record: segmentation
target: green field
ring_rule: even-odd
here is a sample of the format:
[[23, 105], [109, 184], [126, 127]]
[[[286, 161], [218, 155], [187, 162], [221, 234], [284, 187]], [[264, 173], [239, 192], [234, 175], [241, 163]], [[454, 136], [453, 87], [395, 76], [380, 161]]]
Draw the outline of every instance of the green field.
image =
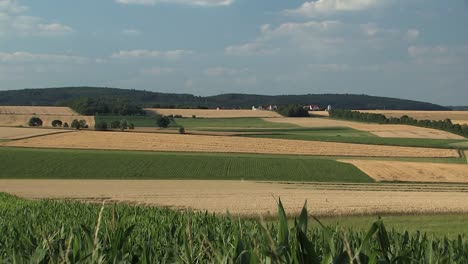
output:
[[213, 130], [218, 131], [227, 128], [243, 128], [247, 129], [252, 128], [287, 128], [296, 127], [295, 125], [284, 123], [278, 123], [268, 122], [260, 118], [174, 118], [175, 122], [179, 125], [184, 127], [187, 129], [198, 129]]
[[[448, 215], [443, 214], [439, 215], [402, 215], [400, 216], [390, 215], [382, 217], [386, 225], [387, 229], [393, 229], [400, 232], [406, 231], [414, 233], [418, 231], [424, 232], [434, 236], [444, 237], [445, 236], [455, 238], [459, 234], [463, 234], [468, 235], [468, 231], [466, 227], [468, 226], [468, 214], [448, 214]], [[356, 231], [367, 231], [369, 226], [379, 217], [376, 216], [348, 216], [344, 217], [330, 217], [321, 219], [322, 222], [327, 225], [334, 226], [338, 225], [343, 228], [350, 229]]]
[[200, 179], [223, 180], [240, 180], [293, 181], [342, 182], [372, 182], [372, 179], [352, 165], [326, 159], [303, 158], [299, 157], [286, 159], [282, 157], [255, 155], [244, 156], [228, 155], [218, 155], [162, 153], [127, 151], [58, 150], [17, 148], [0, 148], [0, 155], [2, 159], [0, 166], [0, 178], [33, 179]]
[[[452, 216], [433, 217], [415, 218], [397, 218], [392, 221], [395, 225], [409, 221], [410, 231], [414, 231], [418, 226], [424, 229], [426, 225], [434, 225], [447, 233], [434, 232], [435, 236], [415, 233], [405, 233], [403, 227], [399, 227], [397, 231], [390, 231], [385, 221], [358, 221], [358, 226], [351, 230], [337, 226], [326, 227], [309, 218], [308, 212], [304, 209], [296, 221], [287, 221], [286, 214], [280, 202], [276, 221], [262, 222], [217, 216], [211, 214], [118, 204], [102, 206], [75, 202], [45, 201], [27, 201], [0, 193], [0, 263], [253, 263], [401, 263], [468, 263], [468, 244], [463, 234], [467, 230], [459, 226], [448, 227], [453, 221]], [[359, 260], [351, 261], [349, 255], [354, 256]], [[459, 217], [457, 221], [466, 221], [466, 217]], [[367, 228], [360, 229], [367, 222]]]
[[468, 145], [465, 145], [468, 141], [464, 140], [450, 139], [435, 139], [413, 138], [388, 138], [378, 137], [369, 133], [348, 128], [314, 128], [310, 129], [297, 129], [259, 130], [234, 130], [231, 132], [259, 132], [255, 134], [237, 134], [240, 136], [260, 138], [273, 138], [295, 140], [323, 141], [328, 142], [354, 143], [359, 144], [383, 145], [398, 146], [425, 147], [438, 148], [455, 148], [459, 149], [468, 148]]

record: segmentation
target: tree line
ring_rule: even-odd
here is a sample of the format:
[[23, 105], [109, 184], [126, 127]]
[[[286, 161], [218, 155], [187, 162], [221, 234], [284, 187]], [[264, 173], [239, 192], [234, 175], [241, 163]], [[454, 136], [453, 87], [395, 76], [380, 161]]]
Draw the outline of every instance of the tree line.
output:
[[121, 116], [125, 116], [146, 115], [146, 113], [141, 106], [133, 103], [128, 100], [122, 99], [112, 99], [112, 100], [101, 98], [82, 98], [74, 100], [63, 102], [62, 104], [69, 107], [78, 113], [83, 115], [90, 116], [98, 114], [111, 115]]
[[441, 130], [459, 135], [468, 138], [468, 125], [453, 124], [450, 119], [440, 120], [418, 120], [408, 116], [409, 115], [404, 115], [400, 117], [391, 117], [387, 118], [384, 114], [369, 113], [365, 113], [357, 111], [348, 110], [342, 109], [334, 109], [329, 112], [330, 118], [349, 120], [354, 121], [374, 123], [385, 124], [399, 124], [410, 125]]

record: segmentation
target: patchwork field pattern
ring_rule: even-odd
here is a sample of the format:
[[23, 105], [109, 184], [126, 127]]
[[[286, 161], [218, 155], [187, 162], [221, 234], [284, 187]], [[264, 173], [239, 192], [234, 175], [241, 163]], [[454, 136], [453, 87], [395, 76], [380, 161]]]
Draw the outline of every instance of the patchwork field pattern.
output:
[[464, 139], [463, 137], [458, 135], [439, 130], [406, 125], [380, 124], [363, 123], [322, 118], [265, 118], [264, 120], [271, 122], [286, 123], [290, 123], [298, 126], [315, 128], [322, 127], [349, 127], [354, 129], [368, 132], [380, 137], [405, 138], [422, 138], [445, 139]]
[[388, 117], [400, 117], [406, 115], [415, 119], [422, 120], [440, 120], [451, 119], [453, 123], [464, 124], [468, 124], [468, 111], [411, 111], [389, 110], [362, 110], [361, 112], [373, 113], [382, 114]]
[[138, 133], [79, 131], [81, 132], [50, 135], [39, 138], [33, 138], [3, 143], [4, 146], [25, 147], [54, 148], [88, 149], [133, 150], [158, 151], [193, 152], [238, 153], [279, 154], [304, 155], [331, 156], [400, 157], [459, 157], [459, 153], [455, 150], [445, 149], [434, 149], [410, 147], [405, 147], [370, 145], [327, 142], [293, 140], [256, 138], [192, 135], [185, 135]]
[[[427, 188], [423, 185], [356, 184], [341, 185], [265, 183], [234, 181], [133, 181], [111, 180], [0, 180], [0, 192], [5, 192], [29, 199], [51, 198], [64, 199], [75, 199], [99, 202], [104, 200], [108, 202], [121, 202], [168, 207], [176, 209], [190, 208], [223, 214], [228, 211], [232, 214], [250, 216], [277, 214], [276, 199], [280, 196], [288, 213], [298, 214], [305, 200], [309, 200], [308, 207], [309, 211], [316, 216], [332, 215], [399, 214], [438, 213], [468, 213], [468, 192], [454, 189], [450, 186], [431, 186]], [[438, 191], [431, 191], [432, 188], [438, 188]]]
[[251, 110], [225, 110], [203, 109], [167, 109], [147, 108], [146, 111], [153, 113], [164, 115], [180, 115], [184, 117], [192, 117], [194, 114], [196, 117], [211, 118], [225, 118], [248, 117], [282, 117], [278, 113], [274, 111], [260, 110], [255, 111]]
[[38, 136], [59, 133], [71, 132], [73, 131], [67, 130], [48, 129], [34, 128], [27, 128], [5, 127], [0, 127], [0, 139], [7, 140], [12, 140], [25, 138]]
[[430, 182], [453, 183], [468, 183], [468, 165], [464, 164], [452, 164], [430, 163], [405, 162], [391, 161], [362, 160], [342, 160], [342, 162], [346, 162], [354, 165], [371, 177], [378, 181], [414, 182]]

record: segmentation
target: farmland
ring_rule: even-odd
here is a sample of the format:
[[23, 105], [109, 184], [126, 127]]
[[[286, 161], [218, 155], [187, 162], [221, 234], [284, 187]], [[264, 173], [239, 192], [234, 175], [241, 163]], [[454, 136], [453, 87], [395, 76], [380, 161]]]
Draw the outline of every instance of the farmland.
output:
[[24, 147], [55, 148], [86, 149], [131, 150], [157, 151], [201, 152], [222, 153], [246, 153], [269, 154], [310, 155], [325, 156], [404, 157], [437, 157], [441, 158], [448, 157], [459, 157], [459, 153], [455, 150], [445, 149], [433, 149], [408, 147], [384, 146], [327, 142], [255, 138], [196, 135], [175, 135], [171, 134], [103, 132], [79, 131], [81, 132], [50, 135], [39, 138], [33, 138], [4, 143], [5, 146]]
[[[0, 179], [126, 179], [130, 180], [153, 179], [173, 179], [240, 180], [287, 181], [330, 182], [373, 182], [370, 178], [352, 165], [339, 162], [332, 160], [316, 159], [305, 157], [287, 158], [261, 155], [241, 156], [230, 155], [190, 154], [139, 152], [104, 151], [29, 149], [0, 148], [0, 155], [2, 159], [0, 166]], [[29, 162], [27, 166], [23, 166], [25, 160]]]
[[378, 181], [389, 181], [412, 182], [433, 182], [456, 183], [468, 183], [468, 165], [464, 164], [447, 164], [402, 162], [394, 161], [349, 160], [348, 160], [345, 162], [355, 165], [360, 169], [373, 178]]
[[67, 131], [60, 130], [54, 129], [31, 128], [5, 127], [0, 127], [0, 140], [9, 140], [20, 139], [39, 136], [59, 133], [70, 132], [72, 131]]
[[[115, 262], [132, 261], [140, 263], [172, 262], [199, 263], [224, 262], [220, 259], [253, 263], [263, 263], [271, 261], [283, 263], [294, 257], [317, 263], [342, 256], [345, 260], [353, 252], [360, 251], [356, 255], [361, 260], [393, 259], [404, 256], [426, 261], [435, 258], [450, 258], [461, 264], [468, 259], [466, 255], [466, 245], [461, 237], [456, 240], [427, 238], [415, 233], [406, 234], [394, 231], [388, 233], [382, 221], [376, 221], [369, 230], [369, 237], [365, 239], [365, 233], [354, 231], [346, 232], [327, 228], [307, 221], [308, 213], [305, 206], [297, 224], [288, 224], [281, 201], [277, 210], [279, 214], [277, 221], [269, 224], [191, 212], [178, 212], [165, 209], [119, 205], [109, 207], [68, 202], [41, 201], [37, 202], [26, 201], [0, 194], [0, 213], [4, 216], [0, 220], [0, 229], [2, 233], [0, 240], [0, 254], [2, 261], [13, 262], [48, 262], [52, 260], [61, 260], [65, 262], [106, 262], [109, 258]], [[401, 245], [398, 247], [383, 247], [382, 236], [388, 244]], [[28, 230], [28, 236], [22, 236], [18, 240], [18, 231]], [[314, 247], [308, 247], [308, 251], [300, 250], [313, 243]], [[79, 222], [73, 216], [80, 216]]]
[[386, 110], [364, 110], [360, 112], [383, 114], [387, 117], [396, 117], [398, 118], [404, 115], [406, 115], [415, 119], [422, 120], [440, 120], [451, 119], [453, 123], [464, 124], [468, 124], [468, 111], [408, 111]]
[[69, 125], [74, 119], [81, 120], [85, 120], [87, 124], [91, 127], [94, 125], [94, 117], [90, 116], [85, 116], [79, 115], [67, 107], [42, 107], [20, 106], [0, 106], [0, 126], [28, 126], [28, 120], [33, 116], [39, 117], [43, 122], [43, 127], [52, 127], [51, 122], [54, 120], [60, 120], [65, 123], [66, 121]]
[[190, 118], [194, 115], [201, 118], [248, 118], [255, 117], [259, 118], [268, 117], [281, 117], [279, 114], [273, 111], [266, 111], [258, 110], [260, 111], [244, 110], [224, 110], [202, 109], [165, 109], [147, 108], [145, 110], [151, 113], [163, 115], [179, 115], [183, 117]]
[[347, 127], [368, 132], [380, 137], [401, 138], [421, 138], [444, 139], [464, 139], [464, 137], [443, 131], [432, 129], [405, 125], [379, 124], [363, 123], [330, 119], [326, 118], [266, 118], [265, 120], [270, 122], [287, 123], [303, 127], [315, 128], [326, 127]]

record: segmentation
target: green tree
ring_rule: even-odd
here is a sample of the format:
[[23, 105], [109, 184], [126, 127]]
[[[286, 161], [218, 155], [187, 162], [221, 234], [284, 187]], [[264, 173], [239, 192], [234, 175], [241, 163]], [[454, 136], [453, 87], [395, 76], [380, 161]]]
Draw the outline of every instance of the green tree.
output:
[[82, 127], [81, 126], [80, 122], [76, 119], [74, 119], [71, 124], [71, 128], [73, 128], [78, 130]]
[[184, 127], [180, 127], [179, 130], [179, 134], [185, 134], [185, 128]]
[[120, 123], [120, 127], [121, 131], [125, 131], [123, 130], [128, 129], [128, 121], [124, 119], [125, 120], [121, 120]]
[[64, 128], [69, 128], [69, 125], [66, 121], [63, 125]]
[[51, 123], [52, 126], [55, 127], [62, 127], [63, 123], [61, 120], [53, 120]]
[[161, 128], [167, 128], [169, 126], [170, 122], [170, 121], [169, 117], [165, 116], [158, 116], [156, 122], [157, 126]]
[[36, 117], [31, 117], [28, 123], [29, 126], [36, 127], [40, 127], [43, 125], [43, 121], [40, 118]]
[[133, 123], [129, 123], [129, 129], [131, 130], [135, 129], [135, 125]]
[[104, 121], [98, 121], [100, 122], [96, 122], [94, 128], [96, 129], [94, 130], [100, 131], [104, 131], [108, 129], [108, 124]]

